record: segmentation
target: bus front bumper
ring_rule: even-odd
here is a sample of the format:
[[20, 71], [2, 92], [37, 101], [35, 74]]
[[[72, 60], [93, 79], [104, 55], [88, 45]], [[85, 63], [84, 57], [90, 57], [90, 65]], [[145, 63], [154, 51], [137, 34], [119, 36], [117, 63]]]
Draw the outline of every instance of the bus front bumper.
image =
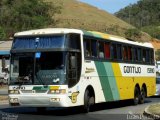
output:
[[16, 95], [9, 95], [9, 102], [11, 106], [21, 106], [36, 107], [69, 107], [67, 100], [68, 100], [68, 96], [66, 95], [22, 95], [24, 96], [20, 95], [22, 96]]

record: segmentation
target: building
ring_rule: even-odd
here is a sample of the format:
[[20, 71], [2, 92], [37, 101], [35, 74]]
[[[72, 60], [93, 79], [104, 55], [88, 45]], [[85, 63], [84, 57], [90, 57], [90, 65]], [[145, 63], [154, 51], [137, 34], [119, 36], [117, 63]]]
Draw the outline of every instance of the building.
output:
[[10, 55], [10, 51], [12, 43], [12, 41], [0, 41], [0, 83], [7, 83], [7, 82], [9, 75], [9, 64], [10, 60], [9, 59]]

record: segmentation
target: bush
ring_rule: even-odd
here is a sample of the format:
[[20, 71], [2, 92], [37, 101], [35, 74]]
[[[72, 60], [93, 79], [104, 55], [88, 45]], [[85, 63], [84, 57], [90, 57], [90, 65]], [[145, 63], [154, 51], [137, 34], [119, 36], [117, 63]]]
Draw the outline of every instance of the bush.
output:
[[141, 36], [141, 34], [139, 30], [137, 29], [127, 29], [125, 33], [126, 38], [127, 38], [133, 39], [134, 37], [134, 39]]
[[6, 36], [4, 29], [1, 27], [0, 28], [0, 40], [4, 40]]

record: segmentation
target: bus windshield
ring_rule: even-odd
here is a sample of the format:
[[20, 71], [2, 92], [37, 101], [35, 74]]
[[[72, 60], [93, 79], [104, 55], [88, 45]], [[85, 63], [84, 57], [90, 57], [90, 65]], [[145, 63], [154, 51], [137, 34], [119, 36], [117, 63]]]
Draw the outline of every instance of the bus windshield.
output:
[[51, 51], [53, 52], [44, 52], [26, 53], [12, 53], [11, 58], [11, 75], [10, 84], [18, 84], [22, 85], [27, 84], [32, 84], [49, 85], [66, 84], [66, 73], [65, 64], [66, 52], [55, 52]]

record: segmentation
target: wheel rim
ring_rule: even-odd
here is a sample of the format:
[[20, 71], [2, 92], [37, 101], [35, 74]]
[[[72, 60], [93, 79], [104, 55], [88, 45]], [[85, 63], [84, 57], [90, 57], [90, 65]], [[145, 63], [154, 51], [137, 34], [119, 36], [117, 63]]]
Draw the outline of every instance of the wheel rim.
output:
[[139, 101], [139, 93], [137, 88], [135, 88], [135, 92], [134, 95], [135, 93], [134, 98], [134, 104], [137, 105]]
[[142, 88], [141, 92], [141, 96], [140, 103], [144, 103], [145, 98], [146, 94], [144, 88]]

